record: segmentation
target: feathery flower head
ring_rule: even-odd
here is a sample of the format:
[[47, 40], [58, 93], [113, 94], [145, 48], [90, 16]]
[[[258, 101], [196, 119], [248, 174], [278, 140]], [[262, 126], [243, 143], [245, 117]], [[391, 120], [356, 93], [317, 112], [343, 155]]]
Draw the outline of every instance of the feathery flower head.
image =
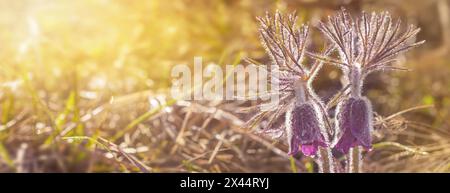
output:
[[392, 66], [392, 63], [396, 61], [396, 57], [400, 54], [425, 42], [423, 41], [415, 42], [414, 38], [421, 29], [411, 25], [404, 31], [400, 30], [401, 20], [394, 21], [388, 12], [377, 13], [373, 12], [370, 14], [363, 12], [360, 18], [352, 18], [349, 14], [343, 7], [341, 12], [333, 17], [329, 17], [326, 23], [319, 22], [319, 28], [330, 41], [335, 44], [339, 54], [339, 59], [333, 59], [329, 58], [328, 61], [337, 65], [343, 69], [347, 74], [355, 68], [361, 68], [361, 78], [375, 71], [384, 70], [401, 70], [402, 68]]
[[305, 25], [298, 27], [296, 24], [297, 18], [294, 13], [284, 16], [278, 11], [273, 15], [266, 13], [266, 17], [259, 17], [257, 18], [260, 23], [260, 28], [259, 30], [262, 43], [266, 51], [272, 60], [272, 62], [279, 66], [283, 70], [295, 74], [303, 78], [306, 74], [305, 68], [302, 63], [304, 58], [305, 47], [309, 32], [309, 27]]

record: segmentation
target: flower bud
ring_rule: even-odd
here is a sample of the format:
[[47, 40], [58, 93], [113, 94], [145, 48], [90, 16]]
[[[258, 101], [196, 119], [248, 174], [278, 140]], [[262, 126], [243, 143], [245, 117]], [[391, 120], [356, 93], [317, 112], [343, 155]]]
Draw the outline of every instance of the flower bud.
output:
[[321, 134], [322, 126], [323, 128], [320, 112], [313, 103], [309, 102], [305, 102], [294, 106], [286, 115], [286, 131], [288, 139], [289, 145], [289, 155], [296, 154], [299, 150], [300, 145], [301, 149], [304, 155], [311, 156], [315, 155], [318, 149], [318, 146], [326, 146], [324, 142], [323, 137]]
[[341, 135], [335, 147], [343, 153], [347, 153], [350, 148], [357, 146], [362, 146], [367, 149], [370, 149], [372, 141], [371, 138], [371, 131], [373, 130], [372, 121], [372, 108], [370, 103], [368, 99], [364, 97], [358, 98], [349, 98], [344, 100], [339, 103], [337, 108], [336, 123], [337, 129]]

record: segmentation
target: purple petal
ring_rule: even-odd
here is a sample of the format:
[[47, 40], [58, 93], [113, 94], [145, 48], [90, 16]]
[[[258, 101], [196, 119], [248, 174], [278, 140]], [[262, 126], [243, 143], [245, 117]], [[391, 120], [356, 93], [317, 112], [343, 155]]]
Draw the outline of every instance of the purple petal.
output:
[[357, 140], [356, 139], [352, 134], [350, 129], [345, 129], [344, 133], [337, 144], [336, 144], [335, 148], [342, 152], [346, 154], [349, 150], [350, 148], [355, 146]]
[[[324, 143], [323, 139], [321, 139], [319, 140], [314, 142], [310, 144], [303, 144], [301, 148], [302, 153], [307, 156], [312, 156], [316, 155], [319, 146], [324, 147], [328, 146]], [[322, 136], [321, 138], [323, 138]]]
[[363, 146], [367, 149], [371, 149], [371, 140], [372, 120], [372, 111], [371, 106], [369, 102], [366, 98], [350, 98], [343, 101], [339, 105], [339, 106], [336, 118], [338, 128], [340, 129], [343, 134], [336, 145], [337, 149], [347, 154], [349, 148], [359, 145]]
[[296, 154], [299, 150], [299, 140], [294, 136], [293, 136], [288, 140], [290, 140], [289, 147], [290, 145], [288, 155], [292, 155]]
[[309, 156], [314, 155], [317, 150], [317, 145], [325, 146], [323, 138], [320, 132], [322, 126], [320, 123], [319, 114], [316, 109], [312, 103], [305, 103], [294, 107], [291, 111], [286, 114], [286, 132], [288, 137], [289, 143], [289, 154], [296, 154], [299, 150], [299, 146], [302, 145], [301, 149], [304, 154]]
[[320, 139], [320, 125], [317, 112], [313, 105], [309, 103], [306, 103], [295, 107], [292, 111], [291, 122], [294, 136], [295, 136], [299, 139], [301, 144], [311, 143], [316, 140]]
[[350, 107], [353, 100], [354, 99], [350, 98], [340, 102], [336, 110], [336, 129], [341, 135], [339, 139], [337, 144], [334, 146], [340, 151], [346, 153], [353, 143], [354, 140], [350, 130], [346, 128], [350, 128]]
[[315, 144], [310, 144], [306, 145], [307, 144], [303, 145], [302, 144], [301, 150], [303, 154], [307, 156], [311, 156], [315, 155], [318, 149], [317, 145]]
[[356, 99], [352, 101], [351, 105], [350, 116], [349, 114], [350, 122], [350, 127], [352, 135], [357, 139], [358, 139], [359, 144], [367, 148], [371, 148], [371, 133], [370, 133], [372, 129], [372, 112], [370, 104], [367, 99], [363, 98], [365, 99]]

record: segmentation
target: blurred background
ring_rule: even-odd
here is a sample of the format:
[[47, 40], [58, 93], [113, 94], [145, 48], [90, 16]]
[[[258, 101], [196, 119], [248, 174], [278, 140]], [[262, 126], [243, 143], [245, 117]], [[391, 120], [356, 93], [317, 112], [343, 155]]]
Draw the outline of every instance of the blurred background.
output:
[[[402, 65], [412, 70], [408, 72], [384, 72], [369, 76], [364, 93], [371, 99], [377, 114], [374, 149], [365, 154], [365, 172], [450, 172], [450, 0], [335, 0], [279, 0], [275, 1], [225, 0], [130, 1], [120, 0], [20, 0], [14, 1], [0, 0], [0, 172], [313, 172], [318, 170], [311, 159], [300, 155], [290, 159], [286, 154], [286, 144], [238, 128], [249, 116], [233, 112], [238, 104], [217, 101], [197, 103], [170, 99], [169, 94], [171, 83], [170, 71], [172, 66], [179, 64], [192, 65], [194, 56], [202, 56], [204, 63], [213, 62], [221, 65], [243, 63], [242, 58], [249, 57], [261, 62], [269, 61], [259, 42], [258, 27], [255, 17], [264, 15], [266, 11], [297, 12], [300, 22], [308, 22], [313, 26], [343, 6], [357, 15], [360, 11], [387, 11], [407, 24], [414, 24], [422, 29], [417, 38], [427, 43], [402, 56]], [[315, 84], [320, 96], [327, 100], [341, 87], [339, 69], [326, 65]], [[313, 29], [313, 39], [309, 46], [311, 50], [320, 50], [324, 44], [318, 31]]]

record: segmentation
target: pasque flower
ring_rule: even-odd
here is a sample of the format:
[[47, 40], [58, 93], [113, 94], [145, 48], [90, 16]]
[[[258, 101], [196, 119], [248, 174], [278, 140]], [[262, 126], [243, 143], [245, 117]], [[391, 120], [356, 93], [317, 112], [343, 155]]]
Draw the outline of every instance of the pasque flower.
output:
[[[372, 148], [373, 112], [370, 101], [362, 95], [362, 89], [366, 76], [373, 72], [387, 70], [403, 70], [393, 65], [398, 55], [425, 42], [415, 42], [414, 38], [420, 30], [412, 25], [405, 30], [401, 30], [400, 20], [393, 21], [387, 12], [367, 14], [363, 12], [360, 18], [352, 18], [346, 10], [342, 9], [336, 16], [328, 17], [328, 22], [320, 22], [318, 27], [330, 43], [326, 50], [321, 54], [316, 54], [306, 51], [309, 28], [304, 25], [297, 27], [295, 14], [283, 16], [278, 12], [273, 15], [268, 14], [264, 17], [259, 17], [260, 26], [259, 30], [262, 43], [273, 64], [279, 67], [279, 74], [270, 78], [279, 83], [280, 89], [275, 93], [280, 95], [280, 102], [268, 112], [260, 111], [246, 123], [244, 127], [252, 126], [261, 121], [260, 130], [265, 133], [274, 133], [277, 137], [285, 136], [289, 147], [289, 154], [293, 155], [300, 151], [307, 156], [314, 156], [319, 166], [319, 171], [324, 172], [344, 171], [339, 163], [334, 160], [330, 147], [334, 147], [344, 153], [348, 153], [350, 149], [358, 146], [368, 149]], [[348, 84], [337, 96], [338, 103], [336, 110], [333, 133], [332, 123], [329, 117], [328, 112], [335, 100], [325, 106], [322, 101], [315, 93], [311, 84], [323, 63], [329, 63], [338, 66], [343, 72], [343, 76]], [[361, 167], [361, 152], [357, 147], [356, 151], [352, 151], [347, 158], [347, 171], [358, 172]], [[308, 68], [304, 63], [305, 55], [316, 60]], [[337, 58], [329, 57], [333, 50], [337, 52]], [[334, 138], [331, 143], [330, 134], [334, 134]]]
[[[266, 17], [258, 18], [260, 25], [260, 34], [263, 45], [266, 51], [271, 58], [273, 63], [279, 67], [280, 73], [277, 79], [280, 85], [279, 93], [282, 97], [281, 105], [275, 108], [272, 119], [275, 119], [285, 113], [284, 135], [287, 139], [289, 146], [289, 154], [295, 154], [301, 150], [305, 156], [315, 156], [319, 146], [327, 146], [329, 140], [323, 124], [324, 113], [321, 110], [321, 103], [311, 87], [312, 80], [322, 64], [321, 62], [317, 62], [310, 67], [312, 68], [307, 68], [303, 63], [305, 53], [306, 41], [308, 37], [309, 30], [308, 26], [297, 27], [295, 14], [284, 16], [278, 12], [274, 15], [267, 14]], [[280, 129], [278, 128], [271, 128], [272, 124], [268, 124], [268, 129]]]
[[328, 18], [328, 22], [319, 24], [319, 28], [337, 49], [339, 58], [335, 59], [331, 58], [322, 57], [312, 54], [312, 56], [336, 65], [342, 69], [350, 89], [349, 96], [345, 98], [338, 104], [335, 123], [336, 127], [340, 134], [335, 147], [345, 153], [352, 147], [361, 146], [367, 149], [371, 148], [371, 132], [373, 128], [372, 112], [372, 108], [369, 100], [361, 95], [363, 83], [366, 76], [373, 72], [383, 70], [399, 70], [403, 69], [392, 65], [395, 61], [397, 55], [406, 51], [425, 42], [423, 41], [415, 43], [413, 39], [420, 30], [420, 29], [411, 25], [404, 31], [400, 31], [400, 20], [393, 22], [390, 15], [386, 12], [368, 14], [363, 12], [361, 17], [356, 19], [350, 16], [347, 10], [343, 9], [338, 15]]
[[295, 154], [299, 151], [299, 147], [301, 147], [301, 150], [304, 155], [311, 156], [315, 155], [317, 151], [319, 146], [326, 147], [326, 146], [322, 133], [321, 135], [322, 125], [322, 121], [319, 114], [316, 105], [313, 103], [307, 102], [295, 105], [286, 115], [286, 121], [288, 141], [290, 148], [289, 155]]
[[371, 149], [371, 144], [372, 118], [372, 111], [370, 103], [365, 97], [357, 98], [349, 97], [351, 98], [344, 99], [338, 106], [336, 118], [336, 122], [337, 126], [341, 131], [342, 135], [335, 147], [342, 152], [347, 153], [350, 148], [357, 146], [361, 146], [367, 149]]

